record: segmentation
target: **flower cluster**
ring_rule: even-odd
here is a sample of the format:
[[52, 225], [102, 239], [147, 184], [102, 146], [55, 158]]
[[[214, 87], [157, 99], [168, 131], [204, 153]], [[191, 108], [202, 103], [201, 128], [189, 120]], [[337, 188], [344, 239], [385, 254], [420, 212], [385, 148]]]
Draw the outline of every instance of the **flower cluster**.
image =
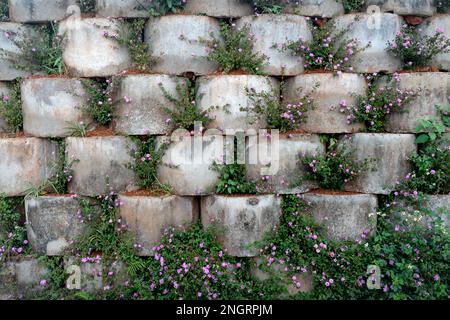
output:
[[411, 69], [419, 67], [428, 67], [435, 55], [448, 52], [450, 51], [450, 40], [443, 34], [444, 30], [441, 28], [437, 28], [435, 34], [431, 36], [423, 35], [420, 34], [420, 30], [416, 30], [414, 26], [403, 25], [401, 30], [397, 33], [394, 41], [386, 43], [390, 51], [401, 59], [406, 69]]
[[113, 111], [113, 105], [111, 96], [114, 85], [112, 80], [108, 79], [104, 82], [100, 81], [96, 81], [89, 79], [84, 79], [83, 82], [88, 94], [88, 100], [87, 111], [95, 122], [101, 125], [108, 125], [112, 121], [114, 116]]
[[304, 61], [304, 67], [308, 70], [325, 70], [339, 74], [343, 72], [349, 72], [354, 71], [350, 63], [356, 54], [364, 50], [367, 47], [360, 47], [357, 39], [347, 39], [346, 34], [351, 29], [352, 24], [341, 30], [337, 30], [333, 22], [329, 21], [325, 25], [321, 26], [314, 25], [312, 28], [312, 39], [309, 41], [302, 39], [295, 41], [289, 41], [283, 44], [274, 45], [283, 51], [289, 51], [294, 55], [302, 57]]

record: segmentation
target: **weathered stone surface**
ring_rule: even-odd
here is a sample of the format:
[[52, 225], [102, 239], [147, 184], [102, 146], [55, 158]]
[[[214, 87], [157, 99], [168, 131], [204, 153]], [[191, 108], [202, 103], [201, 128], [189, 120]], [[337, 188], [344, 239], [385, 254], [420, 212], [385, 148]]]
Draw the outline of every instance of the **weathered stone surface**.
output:
[[[422, 209], [405, 201], [401, 200], [396, 202], [396, 206], [393, 207], [397, 217], [401, 219], [409, 219], [409, 223], [413, 219], [418, 219], [417, 223], [421, 223], [424, 227], [430, 222], [438, 217], [440, 217], [449, 229], [450, 227], [450, 195], [427, 195], [425, 200], [421, 203]], [[415, 211], [420, 209], [421, 217], [420, 218], [415, 213]], [[431, 210], [429, 212], [422, 210], [425, 209]]]
[[169, 117], [164, 108], [174, 109], [174, 104], [167, 99], [160, 87], [160, 83], [170, 95], [174, 97], [179, 97], [176, 88], [177, 84], [181, 84], [183, 80], [180, 78], [163, 75], [131, 75], [123, 77], [113, 99], [117, 117], [115, 123], [115, 130], [122, 134], [136, 135], [157, 134], [169, 134], [174, 128], [174, 122], [168, 122]]
[[28, 238], [34, 251], [43, 255], [62, 255], [69, 244], [82, 234], [83, 228], [82, 222], [78, 216], [80, 208], [78, 201], [72, 197], [58, 196], [43, 196], [41, 197], [25, 199], [25, 204]]
[[[325, 153], [325, 145], [320, 140], [318, 135], [288, 134], [290, 135], [279, 135], [278, 146], [273, 138], [251, 136], [248, 138], [246, 147], [247, 155], [246, 168], [247, 166], [247, 178], [253, 181], [257, 181], [258, 190], [261, 192], [284, 194], [293, 194], [305, 192], [318, 187], [317, 183], [312, 181], [303, 180], [304, 173], [298, 163], [301, 157], [308, 156], [312, 156]], [[262, 171], [263, 168], [268, 169], [273, 167], [273, 175]], [[261, 145], [261, 142], [267, 143], [267, 146]]]
[[19, 23], [5, 22], [1, 22], [0, 25], [0, 80], [12, 80], [19, 77], [25, 77], [29, 75], [29, 72], [17, 69], [14, 64], [10, 59], [20, 53], [20, 48], [16, 46], [13, 40], [16, 39], [16, 40], [23, 39], [26, 37], [32, 36], [32, 32], [29, 26], [24, 25]]
[[231, 196], [213, 195], [201, 198], [201, 217], [203, 225], [205, 229], [212, 225], [218, 227], [218, 238], [222, 245], [227, 249], [227, 253], [233, 256], [244, 257], [250, 257], [258, 255], [259, 249], [254, 245], [256, 241], [261, 241], [266, 233], [278, 225], [281, 214], [280, 199], [274, 195], [240, 196]]
[[351, 240], [356, 241], [362, 239], [361, 235], [365, 234], [366, 236], [370, 233], [374, 231], [375, 227], [376, 215], [378, 203], [375, 195], [344, 193], [320, 193], [315, 191], [302, 195], [302, 198], [311, 205], [311, 212], [314, 219], [317, 223], [325, 227], [329, 239], [341, 241], [342, 240]]
[[[365, 127], [361, 124], [348, 124], [346, 114], [340, 111], [340, 103], [345, 102], [349, 106], [355, 103], [355, 95], [364, 95], [367, 88], [366, 81], [362, 75], [352, 74], [346, 73], [336, 76], [332, 74], [318, 73], [320, 74], [307, 74], [301, 75], [288, 79], [285, 86], [284, 99], [285, 103], [291, 103], [295, 104], [306, 94], [310, 94], [314, 104], [314, 108], [306, 112], [306, 118], [304, 122], [300, 124], [300, 129], [312, 133], [350, 133], [359, 131]], [[319, 87], [315, 88], [316, 84]]]
[[383, 71], [388, 72], [393, 72], [399, 69], [401, 65], [400, 60], [387, 51], [387, 42], [395, 40], [396, 33], [401, 30], [402, 20], [398, 15], [387, 13], [378, 13], [374, 14], [349, 14], [334, 18], [337, 30], [341, 30], [346, 28], [351, 25], [350, 29], [346, 36], [348, 39], [352, 38], [358, 40], [359, 47], [366, 47], [370, 42], [370, 47], [352, 57], [352, 66], [355, 72], [360, 73], [370, 73]]
[[22, 290], [35, 290], [40, 288], [40, 281], [46, 279], [46, 275], [48, 271], [43, 263], [39, 261], [35, 258], [30, 256], [31, 257], [22, 257], [19, 261], [14, 263], [16, 279], [18, 287]]
[[110, 188], [116, 192], [136, 190], [134, 173], [128, 166], [133, 160], [130, 155], [130, 151], [134, 146], [131, 140], [127, 138], [118, 136], [112, 136], [108, 137], [103, 137], [81, 138], [70, 137], [66, 139], [67, 157], [80, 160], [73, 164], [72, 168], [74, 172], [73, 179], [69, 185], [69, 192], [89, 196], [93, 196], [108, 193]]
[[22, 105], [24, 124], [24, 132], [28, 135], [40, 137], [64, 137], [70, 135], [69, 126], [83, 122], [86, 124], [92, 122], [85, 109], [88, 98], [83, 85], [81, 81], [77, 79], [59, 78], [50, 78], [25, 79], [21, 87]]
[[138, 0], [140, 1], [132, 0], [96, 0], [96, 11], [99, 16], [106, 17], [120, 18], [121, 17], [129, 18], [148, 17], [150, 12], [147, 10], [150, 6], [153, 0]]
[[236, 24], [236, 28], [241, 28], [248, 24], [250, 33], [254, 36], [254, 52], [264, 55], [268, 58], [267, 64], [262, 69], [263, 72], [270, 75], [296, 75], [304, 71], [304, 63], [302, 58], [294, 55], [286, 51], [280, 51], [281, 45], [289, 40], [296, 41], [301, 38], [305, 41], [311, 40], [312, 36], [307, 21], [304, 17], [296, 15], [262, 15], [258, 16], [249, 16], [239, 19]]
[[431, 16], [436, 13], [435, 0], [366, 0], [365, 4], [366, 7], [373, 6], [378, 6], [382, 12], [394, 12], [395, 14], [404, 15], [427, 16]]
[[120, 195], [121, 202], [120, 213], [123, 223], [125, 223], [134, 236], [135, 242], [139, 243], [142, 247], [138, 253], [142, 256], [146, 256], [151, 255], [153, 247], [159, 243], [165, 229], [169, 227], [174, 227], [179, 228], [193, 223], [197, 220], [199, 213], [198, 201], [193, 197], [182, 197], [173, 195], [169, 196], [132, 196]]
[[188, 72], [201, 75], [211, 73], [217, 70], [219, 66], [216, 62], [210, 61], [207, 58], [209, 54], [209, 49], [207, 45], [199, 41], [200, 38], [208, 42], [212, 40], [211, 33], [216, 39], [220, 39], [220, 29], [219, 22], [214, 18], [203, 16], [177, 15], [170, 15], [151, 19], [147, 23], [145, 30], [145, 40], [149, 45], [149, 52], [151, 56], [157, 59], [156, 64], [151, 68], [156, 72], [167, 74], [178, 75]]
[[114, 75], [131, 67], [131, 59], [129, 54], [127, 48], [119, 46], [118, 42], [110, 37], [119, 33], [119, 25], [117, 21], [112, 19], [98, 18], [80, 18], [76, 12], [59, 24], [59, 35], [65, 35], [65, 43], [63, 53], [63, 61], [68, 71], [72, 76], [87, 77], [105, 77]]
[[419, 119], [439, 119], [439, 113], [436, 106], [445, 106], [448, 102], [448, 96], [450, 96], [450, 77], [448, 73], [438, 72], [427, 72], [425, 73], [405, 73], [399, 74], [399, 88], [405, 90], [420, 90], [418, 96], [413, 102], [406, 106], [399, 112], [394, 112], [389, 116], [386, 128], [387, 132], [406, 133], [415, 133], [417, 125], [419, 124]]
[[[446, 15], [437, 15], [425, 20], [420, 29], [423, 35], [433, 36], [438, 28], [442, 30], [444, 35], [448, 38], [450, 38], [450, 15]], [[442, 53], [437, 55], [433, 58], [433, 64], [443, 70], [450, 71], [450, 52], [446, 53]]]
[[15, 272], [15, 268], [14, 263], [9, 261], [1, 262], [0, 269], [0, 301], [5, 300], [12, 300], [16, 299], [17, 291]]
[[[310, 272], [306, 272], [298, 273], [293, 276], [289, 276], [287, 273], [283, 275], [283, 272], [287, 272], [285, 271], [286, 265], [282, 265], [278, 263], [269, 264], [268, 261], [264, 261], [263, 258], [256, 258], [256, 266], [251, 271], [252, 275], [262, 282], [270, 278], [272, 273], [278, 275], [282, 276], [282, 279], [287, 288], [289, 296], [295, 295], [299, 293], [307, 293], [313, 291], [313, 277]], [[271, 268], [271, 272], [267, 272], [262, 270], [263, 264], [265, 264]]]
[[[0, 99], [3, 99], [4, 97], [8, 97], [8, 95], [10, 91], [6, 83], [2, 82], [0, 82]], [[7, 124], [4, 119], [3, 120], [1, 114], [0, 116], [0, 133], [9, 131], [8, 130], [8, 128]]]
[[207, 16], [218, 17], [240, 17], [253, 14], [253, 9], [250, 3], [245, 2], [240, 0], [223, 0], [219, 1], [215, 0], [189, 0], [186, 4], [184, 11], [191, 14], [206, 14]]
[[254, 107], [246, 92], [246, 88], [260, 92], [270, 92], [279, 90], [279, 84], [278, 80], [269, 77], [250, 75], [222, 75], [220, 76], [212, 76], [202, 77], [198, 80], [197, 103], [198, 107], [204, 111], [208, 111], [213, 120], [207, 127], [223, 130], [228, 129], [241, 130], [265, 128], [266, 124], [264, 116], [254, 121], [253, 117], [249, 117], [247, 111], [242, 111], [241, 108], [250, 109]]
[[302, 1], [297, 1], [297, 4], [291, 4], [288, 8], [287, 12], [292, 12], [304, 16], [309, 16], [329, 18], [339, 15], [344, 14], [344, 7], [340, 1], [332, 0], [304, 0]]
[[0, 193], [4, 193], [8, 196], [16, 196], [23, 195], [26, 190], [32, 187], [37, 187], [41, 185], [44, 180], [52, 175], [52, 169], [57, 157], [58, 151], [58, 146], [56, 142], [37, 138], [7, 138], [5, 139], [0, 139]]
[[67, 8], [71, 5], [77, 4], [77, 0], [9, 0], [9, 14], [11, 21], [20, 22], [40, 22], [60, 20], [65, 19]]
[[[172, 140], [158, 168], [158, 177], [160, 182], [169, 184], [172, 188], [172, 192], [179, 195], [204, 195], [213, 193], [218, 182], [218, 173], [210, 168], [213, 163], [222, 163], [225, 153], [225, 140], [222, 136], [216, 135], [203, 136], [205, 137], [181, 136], [172, 136]], [[169, 138], [163, 137], [158, 137], [158, 144], [171, 141]], [[198, 150], [195, 146], [201, 146]]]
[[358, 133], [351, 136], [350, 139], [344, 139], [343, 142], [350, 150], [354, 150], [354, 157], [355, 161], [371, 160], [370, 167], [354, 179], [349, 182], [345, 185], [345, 190], [349, 191], [379, 194], [389, 194], [398, 182], [402, 181], [410, 169], [408, 159], [416, 150], [415, 139], [415, 135], [411, 134], [385, 134], [363, 133]]

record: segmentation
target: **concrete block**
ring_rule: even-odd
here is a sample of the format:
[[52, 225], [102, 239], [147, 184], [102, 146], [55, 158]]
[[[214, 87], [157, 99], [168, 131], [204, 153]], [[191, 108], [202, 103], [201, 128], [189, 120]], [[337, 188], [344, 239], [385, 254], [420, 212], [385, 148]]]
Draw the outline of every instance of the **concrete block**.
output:
[[366, 0], [365, 6], [367, 7], [375, 5], [379, 7], [382, 12], [394, 12], [395, 14], [402, 15], [427, 16], [431, 16], [435, 14], [436, 10], [435, 1], [431, 0]]
[[151, 56], [157, 59], [157, 63], [151, 68], [155, 72], [174, 75], [180, 75], [187, 72], [202, 75], [211, 73], [218, 70], [219, 66], [216, 62], [208, 61], [209, 49], [207, 45], [199, 41], [200, 38], [210, 42], [213, 38], [220, 39], [220, 29], [219, 22], [214, 18], [203, 16], [179, 15], [168, 15], [162, 17], [149, 19], [145, 29], [145, 40], [149, 45], [149, 52]]
[[347, 240], [357, 241], [363, 239], [369, 234], [374, 231], [376, 226], [373, 222], [376, 221], [376, 216], [378, 203], [376, 195], [344, 193], [323, 193], [313, 192], [301, 195], [302, 197], [311, 207], [310, 211], [316, 223], [323, 226], [329, 239], [338, 241]]
[[416, 152], [415, 135], [411, 134], [388, 134], [366, 133], [358, 133], [342, 141], [350, 150], [354, 150], [354, 157], [355, 161], [363, 161], [367, 159], [371, 160], [370, 167], [354, 179], [348, 182], [344, 187], [346, 191], [380, 194], [389, 194], [395, 187], [397, 182], [403, 181], [406, 175], [410, 170], [408, 159], [412, 154]]
[[219, 1], [215, 0], [189, 0], [186, 4], [184, 10], [186, 13], [193, 14], [204, 14], [208, 16], [223, 18], [231, 17], [233, 18], [245, 16], [253, 14], [253, 9], [251, 3], [239, 0], [223, 0]]
[[28, 23], [33, 22], [42, 22], [60, 20], [65, 19], [67, 9], [69, 6], [77, 4], [77, 0], [9, 0], [9, 14], [11, 21]]
[[51, 77], [53, 78], [32, 78], [24, 80], [21, 87], [22, 104], [24, 123], [24, 132], [28, 135], [39, 137], [65, 137], [70, 135], [69, 126], [79, 122], [90, 123], [91, 120], [85, 109], [88, 98], [84, 86], [79, 79], [59, 78]]
[[130, 18], [149, 17], [149, 11], [147, 10], [150, 6], [153, 0], [138, 0], [140, 1], [132, 0], [96, 0], [96, 10], [98, 15], [104, 17], [120, 18], [121, 17], [126, 18]]
[[[250, 75], [223, 75], [219, 76], [213, 76], [201, 77], [197, 83], [198, 88], [196, 101], [199, 108], [204, 111], [209, 111], [210, 117], [214, 119], [207, 127], [223, 130], [228, 129], [241, 130], [266, 128], [266, 121], [263, 116], [255, 122], [249, 117], [247, 112], [241, 110], [242, 108], [249, 109], [253, 107], [249, 98], [246, 92], [246, 88], [255, 90], [257, 92], [271, 92], [279, 89], [279, 84], [278, 80], [269, 77]], [[212, 106], [214, 110], [210, 110]]]
[[194, 197], [182, 197], [173, 195], [167, 196], [130, 196], [121, 194], [120, 197], [122, 204], [120, 208], [120, 213], [123, 223], [127, 224], [129, 230], [134, 236], [135, 242], [140, 244], [143, 248], [137, 253], [142, 256], [147, 256], [152, 255], [154, 245], [158, 245], [165, 229], [169, 227], [181, 228], [189, 225], [193, 223], [197, 220], [199, 213], [199, 209], [197, 201]]
[[[366, 91], [367, 87], [366, 81], [362, 75], [346, 73], [339, 75], [334, 75], [330, 73], [319, 73], [317, 74], [305, 74], [294, 77], [287, 80], [283, 96], [285, 103], [297, 103], [306, 94], [310, 93], [314, 104], [314, 108], [306, 112], [306, 119], [300, 125], [300, 129], [312, 133], [347, 133], [358, 132], [365, 126], [361, 124], [348, 124], [347, 115], [341, 111], [340, 105], [343, 101], [348, 107], [356, 103], [354, 95], [364, 95]], [[317, 84], [318, 87], [314, 89]]]
[[395, 40], [396, 33], [401, 30], [403, 22], [402, 18], [397, 15], [388, 13], [377, 13], [375, 14], [348, 14], [334, 18], [335, 25], [337, 30], [341, 30], [346, 28], [351, 25], [349, 32], [346, 34], [346, 38], [358, 40], [359, 47], [364, 47], [371, 43], [369, 47], [355, 55], [352, 60], [352, 66], [357, 73], [371, 73], [384, 71], [390, 73], [394, 72], [399, 69], [402, 62], [391, 53], [387, 51], [387, 41], [391, 42]]
[[160, 87], [160, 83], [170, 95], [174, 97], [178, 97], [176, 86], [184, 80], [180, 78], [163, 75], [143, 75], [134, 75], [124, 76], [121, 80], [113, 99], [117, 117], [115, 121], [115, 131], [122, 134], [135, 135], [145, 135], [168, 134], [172, 132], [174, 128], [174, 123], [166, 121], [171, 117], [166, 113], [165, 108], [169, 108], [174, 109], [175, 107], [165, 96]]
[[25, 191], [32, 187], [38, 187], [43, 183], [45, 179], [51, 177], [53, 173], [53, 169], [58, 153], [58, 144], [52, 141], [36, 138], [5, 138], [0, 140], [0, 193], [4, 193], [8, 196], [15, 196], [24, 195]]
[[[304, 175], [298, 163], [301, 157], [308, 156], [313, 156], [325, 153], [325, 145], [321, 142], [318, 135], [300, 134], [291, 134], [287, 135], [280, 135], [278, 145], [272, 145], [268, 138], [264, 137], [248, 137], [246, 146], [247, 166], [247, 178], [251, 181], [257, 181], [258, 192], [284, 194], [295, 194], [305, 192], [318, 187], [317, 183], [313, 181], [301, 180]], [[262, 170], [264, 168], [268, 170], [271, 166], [276, 172], [272, 175], [265, 175]], [[255, 164], [251, 163], [250, 156], [257, 154], [258, 158]], [[267, 144], [267, 148], [260, 143]]]
[[289, 5], [288, 6], [286, 11], [298, 14], [304, 16], [309, 16], [329, 18], [340, 15], [344, 14], [344, 8], [341, 1], [331, 0], [305, 0], [301, 1], [297, 1]]
[[213, 195], [201, 198], [201, 217], [203, 225], [205, 229], [212, 225], [218, 227], [218, 239], [230, 255], [241, 257], [250, 257], [258, 255], [260, 249], [255, 246], [255, 242], [263, 240], [264, 235], [278, 225], [281, 214], [280, 199], [274, 195], [236, 196]]
[[70, 137], [66, 139], [66, 146], [67, 156], [71, 159], [79, 159], [72, 166], [74, 173], [72, 181], [69, 184], [69, 192], [88, 196], [92, 196], [109, 193], [110, 188], [116, 192], [136, 190], [138, 188], [135, 184], [135, 174], [128, 166], [133, 160], [130, 155], [130, 151], [134, 146], [131, 140], [127, 138], [118, 136], [110, 136], [108, 137], [102, 137], [82, 138]]
[[80, 208], [78, 201], [72, 197], [64, 196], [43, 196], [41, 197], [26, 199], [25, 204], [28, 237], [31, 246], [35, 252], [44, 255], [62, 255], [67, 247], [79, 236], [81, 236], [84, 228], [78, 216]]
[[250, 33], [255, 36], [254, 45], [254, 51], [268, 58], [267, 65], [262, 68], [263, 73], [270, 75], [281, 75], [288, 76], [303, 73], [304, 69], [304, 63], [302, 58], [291, 54], [290, 52], [281, 52], [275, 45], [281, 45], [289, 40], [296, 41], [300, 39], [307, 41], [311, 40], [312, 36], [306, 18], [296, 15], [261, 15], [257, 16], [247, 16], [238, 20], [236, 24], [237, 28], [241, 28], [248, 24]]
[[40, 290], [40, 280], [46, 280], [46, 276], [48, 271], [44, 264], [37, 259], [33, 257], [29, 256], [30, 257], [23, 257], [18, 261], [14, 263], [14, 272], [16, 276], [17, 285], [21, 291], [26, 290]]

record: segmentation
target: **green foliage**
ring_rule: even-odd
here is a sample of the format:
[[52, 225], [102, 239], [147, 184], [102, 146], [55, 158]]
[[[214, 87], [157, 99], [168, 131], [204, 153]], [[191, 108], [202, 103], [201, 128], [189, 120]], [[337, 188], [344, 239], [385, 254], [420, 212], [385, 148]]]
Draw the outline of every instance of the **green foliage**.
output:
[[282, 132], [286, 132], [298, 129], [300, 124], [306, 119], [306, 111], [314, 109], [314, 103], [311, 96], [311, 92], [302, 95], [302, 96], [297, 103], [283, 103], [280, 98], [280, 94], [278, 90], [274, 89], [270, 92], [259, 92], [252, 88], [246, 88], [246, 93], [251, 103], [251, 108], [241, 107], [241, 111], [246, 111], [250, 118], [250, 122], [255, 122], [261, 118], [266, 119], [267, 124], [267, 128], [274, 129], [278, 129]]
[[64, 71], [64, 66], [62, 58], [63, 46], [63, 41], [64, 37], [57, 35], [57, 26], [52, 22], [48, 25], [35, 26], [31, 36], [27, 35], [24, 37], [16, 33], [8, 34], [13, 43], [20, 49], [19, 52], [13, 53], [0, 50], [4, 58], [10, 61], [19, 69], [29, 72], [44, 72], [49, 75], [58, 74], [62, 74]]
[[356, 12], [360, 12], [364, 5], [366, 0], [343, 0], [342, 2], [344, 7], [345, 13]]
[[17, 198], [7, 198], [5, 194], [0, 194], [0, 262], [5, 260], [8, 256], [26, 253], [28, 250], [26, 236], [26, 228], [21, 223], [21, 216], [18, 207], [22, 200]]
[[143, 31], [145, 26], [146, 20], [144, 19], [135, 19], [128, 24], [122, 22], [121, 27], [120, 25], [118, 36], [113, 38], [118, 41], [119, 45], [127, 47], [129, 51], [131, 57], [133, 61], [133, 66], [139, 70], [144, 71], [148, 71], [150, 67], [154, 62], [148, 52], [148, 44], [143, 41]]
[[89, 98], [88, 100], [87, 111], [91, 117], [97, 124], [104, 125], [109, 125], [114, 117], [112, 101], [111, 95], [112, 87], [110, 80], [102, 81], [97, 81], [90, 79], [83, 79], [83, 84], [87, 91]]
[[68, 126], [66, 127], [68, 136], [79, 137], [86, 137], [88, 131], [92, 125], [92, 123], [76, 122], [67, 122]]
[[352, 23], [347, 27], [337, 31], [335, 25], [331, 19], [323, 26], [319, 26], [315, 25], [311, 27], [312, 33], [312, 41], [306, 41], [302, 39], [295, 41], [287, 41], [285, 44], [273, 45], [283, 51], [287, 51], [296, 56], [301, 56], [304, 61], [304, 65], [307, 70], [324, 70], [332, 72], [340, 72], [353, 71], [351, 64], [353, 57], [358, 53], [366, 49], [366, 47], [359, 47], [357, 39], [348, 39], [346, 35], [352, 27]]
[[163, 144], [157, 148], [157, 141], [155, 136], [151, 136], [144, 139], [133, 137], [133, 141], [136, 146], [136, 149], [132, 148], [130, 154], [134, 160], [130, 165], [131, 169], [135, 172], [139, 180], [140, 186], [147, 189], [154, 189], [166, 191], [170, 191], [170, 186], [164, 185], [160, 183], [157, 177], [157, 168], [167, 149], [167, 144]]
[[176, 13], [180, 11], [184, 6], [186, 2], [186, 0], [153, 0], [151, 5], [150, 5], [146, 8], [150, 15], [153, 16], [161, 16], [172, 13]]
[[78, 160], [72, 160], [67, 158], [65, 147], [65, 140], [58, 141], [59, 149], [58, 159], [54, 164], [52, 170], [53, 174], [51, 178], [48, 179], [48, 184], [56, 194], [66, 194], [67, 190], [68, 183], [72, 180], [73, 175], [72, 164]]
[[186, 83], [178, 83], [176, 87], [177, 97], [173, 96], [166, 90], [162, 84], [159, 84], [160, 88], [167, 100], [175, 105], [174, 109], [166, 107], [164, 108], [169, 117], [168, 121], [172, 122], [178, 128], [182, 128], [188, 130], [193, 130], [196, 122], [201, 122], [203, 126], [206, 126], [211, 120], [208, 115], [208, 111], [200, 111], [196, 104], [196, 94], [194, 86], [190, 80], [186, 80]]
[[9, 20], [9, 15], [8, 0], [0, 0], [0, 22], [5, 22]]
[[342, 146], [336, 147], [336, 141], [332, 141], [332, 143], [325, 155], [307, 156], [301, 158], [300, 163], [305, 172], [305, 179], [313, 180], [318, 182], [320, 187], [326, 189], [340, 190], [343, 188], [344, 184], [353, 179], [362, 171], [367, 169], [369, 161], [366, 160], [359, 163], [353, 160], [353, 152], [350, 150], [346, 150], [346, 147]]
[[278, 14], [282, 13], [283, 9], [292, 1], [290, 0], [253, 0], [251, 1], [253, 4], [256, 12], [262, 14]]
[[387, 46], [388, 44], [389, 49], [393, 54], [401, 59], [406, 69], [411, 69], [419, 67], [425, 67], [430, 66], [432, 60], [435, 55], [450, 52], [450, 40], [444, 34], [444, 29], [438, 28], [433, 36], [422, 35], [417, 31], [415, 27], [404, 25], [393, 42], [388, 41]]
[[436, 0], [437, 11], [440, 13], [448, 13], [448, 11], [450, 7], [450, 0]]
[[254, 182], [250, 182], [246, 180], [246, 168], [245, 164], [231, 163], [233, 164], [219, 164], [215, 163], [211, 166], [213, 170], [219, 173], [219, 181], [216, 187], [216, 193], [221, 194], [256, 194], [256, 185]]
[[96, 11], [96, 0], [77, 0], [77, 3], [82, 13], [92, 13]]
[[[450, 106], [445, 107], [435, 106], [438, 110], [440, 114], [440, 119], [419, 119], [419, 124], [416, 128], [416, 132], [418, 133], [415, 143], [422, 144], [442, 139], [446, 132], [446, 128], [450, 128]], [[450, 135], [447, 135], [447, 138], [450, 142]]]
[[0, 117], [5, 121], [8, 128], [11, 132], [15, 133], [21, 131], [23, 127], [22, 101], [21, 98], [21, 85], [20, 80], [17, 80], [12, 83], [9, 94], [4, 94], [0, 95]]
[[[209, 60], [217, 62], [221, 67], [225, 73], [229, 73], [234, 70], [241, 70], [253, 74], [261, 74], [261, 70], [267, 59], [267, 57], [254, 52], [253, 47], [254, 37], [250, 35], [249, 26], [246, 25], [238, 29], [222, 22], [220, 28], [221, 37], [224, 42], [215, 39], [209, 43], [211, 51], [208, 57]], [[214, 37], [213, 33], [211, 36]]]
[[398, 83], [400, 79], [394, 74], [395, 81], [390, 81], [385, 85], [377, 81], [377, 77], [368, 76], [368, 80], [370, 85], [367, 91], [364, 95], [355, 95], [356, 102], [354, 107], [350, 107], [341, 103], [341, 112], [345, 112], [349, 114], [347, 118], [349, 123], [355, 122], [364, 123], [368, 132], [384, 132], [386, 123], [390, 114], [394, 112], [408, 112], [405, 108], [408, 104], [413, 103], [417, 96], [418, 91], [399, 89]]

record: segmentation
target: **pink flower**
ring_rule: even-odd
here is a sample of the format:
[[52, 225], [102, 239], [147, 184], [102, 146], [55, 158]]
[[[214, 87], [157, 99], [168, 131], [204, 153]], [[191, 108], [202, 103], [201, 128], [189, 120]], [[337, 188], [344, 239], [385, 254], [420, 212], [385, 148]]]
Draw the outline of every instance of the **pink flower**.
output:
[[44, 287], [45, 285], [46, 287], [47, 281], [44, 279], [39, 282], [40, 286]]

